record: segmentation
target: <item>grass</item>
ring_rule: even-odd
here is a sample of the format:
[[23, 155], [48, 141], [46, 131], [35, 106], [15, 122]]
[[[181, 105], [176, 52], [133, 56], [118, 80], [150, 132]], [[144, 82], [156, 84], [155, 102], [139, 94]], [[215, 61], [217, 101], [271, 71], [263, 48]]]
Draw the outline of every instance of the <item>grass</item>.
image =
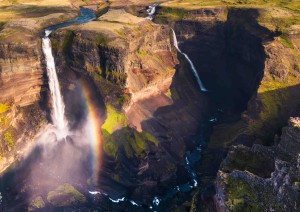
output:
[[4, 137], [3, 138], [6, 144], [9, 148], [13, 148], [15, 145], [15, 139], [13, 133], [9, 131], [7, 131], [4, 133]]
[[155, 21], [159, 22], [160, 23], [166, 23], [168, 21], [178, 21], [183, 19], [186, 13], [186, 10], [182, 8], [166, 7], [162, 7], [159, 11], [159, 12], [155, 17]]
[[104, 143], [103, 148], [106, 154], [113, 158], [117, 158], [119, 149], [123, 147], [128, 158], [132, 158], [133, 156], [138, 157], [143, 157], [147, 149], [149, 144], [152, 143], [158, 147], [158, 141], [155, 137], [150, 134], [146, 132], [139, 132], [134, 129], [127, 126], [128, 125], [127, 120], [125, 116], [122, 112], [117, 111], [112, 105], [107, 104], [107, 117], [102, 127], [102, 134], [104, 139]]
[[106, 108], [107, 108], [107, 117], [103, 125], [102, 126], [102, 130], [104, 130], [111, 134], [117, 129], [119, 129], [127, 126], [128, 125], [126, 117], [123, 113], [119, 112], [110, 105], [108, 104]]
[[8, 105], [0, 103], [0, 114], [2, 114], [8, 111], [10, 108]]
[[283, 35], [281, 36], [278, 37], [278, 38], [281, 43], [286, 47], [289, 48], [294, 49], [294, 46], [292, 42], [287, 36]]
[[168, 2], [162, 4], [162, 6], [165, 6], [177, 8], [183, 8], [191, 10], [193, 9], [197, 9], [205, 7], [220, 6], [225, 6], [246, 7], [272, 7], [276, 6], [279, 7], [283, 7], [295, 10], [300, 10], [300, 2], [297, 0], [183, 0], [177, 0]]

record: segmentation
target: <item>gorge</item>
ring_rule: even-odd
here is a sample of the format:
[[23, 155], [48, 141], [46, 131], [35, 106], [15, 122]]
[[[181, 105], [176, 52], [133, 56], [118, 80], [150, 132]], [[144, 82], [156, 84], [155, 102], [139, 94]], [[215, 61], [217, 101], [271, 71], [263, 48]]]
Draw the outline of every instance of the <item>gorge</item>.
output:
[[[282, 211], [286, 210], [297, 211], [299, 207], [299, 120], [299, 31], [298, 2], [291, 1], [283, 6], [281, 2], [258, 1], [216, 1], [214, 6], [211, 2], [194, 0], [157, 2], [147, 1], [93, 1], [89, 3], [64, 0], [58, 5], [44, 1], [34, 3], [0, 7], [0, 11], [5, 17], [15, 12], [19, 15], [6, 20], [0, 14], [0, 50], [0, 137], [2, 142], [0, 148], [0, 199], [1, 211], [124, 211]], [[78, 16], [79, 5], [83, 14]]]

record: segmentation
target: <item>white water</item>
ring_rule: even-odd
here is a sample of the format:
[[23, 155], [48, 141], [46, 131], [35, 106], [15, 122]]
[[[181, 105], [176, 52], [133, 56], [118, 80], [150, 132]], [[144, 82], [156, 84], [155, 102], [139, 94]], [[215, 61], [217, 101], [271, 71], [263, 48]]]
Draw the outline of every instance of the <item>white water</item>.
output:
[[156, 12], [156, 8], [158, 5], [158, 3], [157, 3], [153, 4], [153, 5], [148, 7], [147, 11], [148, 13], [148, 17], [147, 15], [146, 19], [151, 20], [153, 20], [155, 12]]
[[186, 58], [190, 65], [196, 79], [201, 91], [206, 92], [207, 90], [203, 84], [194, 65], [188, 56], [188, 55], [183, 52], [179, 49], [178, 44], [177, 38], [174, 30], [172, 28], [173, 35], [174, 45], [175, 47], [178, 51], [179, 52]]
[[53, 123], [53, 125], [57, 128], [59, 137], [58, 139], [67, 137], [66, 136], [68, 131], [68, 123], [65, 117], [65, 107], [61, 94], [58, 80], [55, 65], [54, 58], [52, 54], [51, 42], [48, 36], [50, 35], [51, 31], [47, 30], [45, 32], [45, 38], [44, 36], [42, 40], [42, 44], [43, 52], [45, 57], [47, 69], [47, 73], [49, 81], [49, 85], [51, 94], [52, 102], [52, 108], [51, 115]]

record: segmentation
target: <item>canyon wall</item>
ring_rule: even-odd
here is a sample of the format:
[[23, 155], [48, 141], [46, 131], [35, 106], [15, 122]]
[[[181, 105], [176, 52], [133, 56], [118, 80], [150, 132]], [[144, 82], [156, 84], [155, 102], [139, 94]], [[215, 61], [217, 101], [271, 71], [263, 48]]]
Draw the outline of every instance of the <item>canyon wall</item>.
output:
[[[95, 21], [78, 26], [73, 26], [58, 30], [52, 36], [52, 44], [59, 74], [63, 85], [71, 82], [65, 77], [68, 71], [82, 73], [90, 77], [97, 88], [98, 95], [106, 105], [101, 109], [106, 111], [101, 129], [104, 140], [104, 149], [106, 160], [112, 165], [102, 168], [100, 176], [101, 189], [106, 190], [111, 193], [118, 189], [119, 195], [127, 194], [129, 197], [149, 203], [155, 194], [163, 194], [168, 187], [177, 183], [177, 169], [184, 170], [184, 154], [188, 145], [192, 145], [191, 138], [197, 134], [206, 104], [206, 98], [197, 87], [197, 83], [187, 63], [181, 56], [177, 55], [172, 38], [172, 30], [167, 26], [158, 25], [142, 18], [138, 18], [122, 10], [111, 10]], [[68, 93], [69, 86], [65, 85], [62, 92]], [[169, 185], [160, 187], [157, 185]], [[111, 181], [107, 182], [108, 177]]]
[[47, 112], [49, 115], [48, 105], [47, 84], [47, 80], [41, 45], [42, 28], [50, 23], [53, 24], [58, 23], [63, 20], [69, 19], [77, 15], [69, 11], [64, 14], [58, 13], [44, 16], [40, 18], [22, 18], [15, 20], [11, 20], [4, 23], [0, 31], [0, 142], [0, 172], [4, 171], [11, 164], [23, 156], [35, 136], [48, 122]]
[[[211, 121], [218, 121], [214, 126], [208, 143], [208, 147], [204, 149], [202, 159], [196, 168], [200, 176], [205, 173], [201, 181], [205, 187], [201, 192], [197, 192], [193, 199], [192, 210], [202, 210], [209, 208], [214, 209], [214, 203], [210, 197], [214, 193], [211, 186], [219, 165], [226, 154], [226, 149], [230, 147], [230, 151], [220, 167], [222, 173], [233, 175], [238, 170], [251, 172], [249, 180], [241, 180], [240, 184], [231, 185], [227, 179], [218, 174], [217, 187], [218, 197], [223, 200], [222, 204], [217, 204], [219, 210], [234, 210], [241, 206], [240, 210], [248, 208], [256, 209], [257, 205], [244, 202], [239, 205], [238, 200], [231, 197], [241, 192], [238, 187], [244, 188], [250, 193], [248, 186], [250, 180], [256, 182], [256, 176], [268, 179], [274, 171], [274, 176], [279, 165], [274, 160], [276, 153], [272, 152], [273, 148], [269, 148], [260, 145], [251, 147], [254, 143], [269, 145], [274, 143], [274, 136], [280, 133], [282, 128], [290, 116], [299, 116], [299, 100], [299, 34], [297, 26], [284, 26], [277, 20], [294, 15], [292, 11], [270, 8], [233, 8], [215, 7], [192, 10], [186, 10], [182, 8], [176, 8], [162, 7], [159, 11], [155, 22], [167, 24], [174, 28], [178, 37], [180, 48], [191, 56], [202, 80], [210, 93], [209, 97], [212, 114]], [[291, 197], [295, 203], [298, 194], [293, 195], [289, 192], [281, 191], [282, 198], [278, 207], [283, 207], [284, 199]], [[290, 146], [297, 145], [294, 141], [300, 138], [293, 134], [288, 139], [284, 130], [282, 139]], [[231, 144], [243, 144], [250, 147], [231, 147]], [[218, 188], [225, 183], [223, 190]], [[260, 193], [257, 198], [262, 198]], [[240, 198], [246, 201], [240, 194]], [[231, 161], [229, 166], [227, 161]]]

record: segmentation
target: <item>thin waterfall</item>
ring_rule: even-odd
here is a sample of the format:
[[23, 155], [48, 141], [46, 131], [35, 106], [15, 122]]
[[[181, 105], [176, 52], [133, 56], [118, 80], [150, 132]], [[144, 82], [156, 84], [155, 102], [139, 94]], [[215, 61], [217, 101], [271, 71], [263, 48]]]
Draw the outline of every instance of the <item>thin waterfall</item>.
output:
[[177, 38], [174, 30], [172, 28], [173, 35], [174, 45], [175, 47], [178, 51], [179, 52], [186, 58], [190, 65], [196, 79], [201, 91], [206, 92], [207, 90], [204, 86], [202, 82], [194, 65], [188, 56], [188, 55], [183, 52], [179, 49], [178, 44]]
[[58, 79], [55, 66], [54, 58], [52, 54], [51, 42], [49, 38], [49, 36], [51, 32], [50, 30], [45, 30], [45, 35], [42, 39], [42, 47], [46, 62], [47, 72], [52, 101], [52, 108], [51, 115], [53, 123], [53, 124], [58, 130], [62, 137], [65, 137], [68, 131], [68, 123], [65, 117], [65, 107], [60, 90]]
[[149, 5], [147, 10], [148, 16], [145, 18], [152, 21], [154, 17], [156, 11], [156, 7], [160, 4], [158, 3], [154, 3], [154, 4], [150, 6]]

